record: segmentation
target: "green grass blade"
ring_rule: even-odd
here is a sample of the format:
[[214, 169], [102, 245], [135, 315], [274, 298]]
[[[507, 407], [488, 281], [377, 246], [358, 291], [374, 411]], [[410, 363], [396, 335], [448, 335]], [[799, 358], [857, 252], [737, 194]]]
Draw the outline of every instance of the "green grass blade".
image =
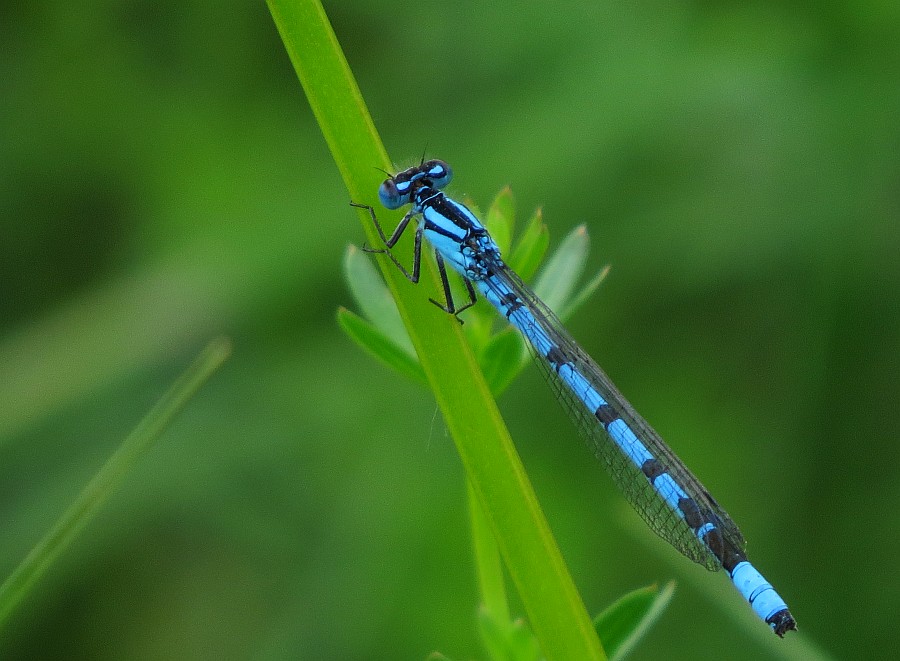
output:
[[[603, 659], [602, 648], [552, 535], [506, 429], [459, 325], [451, 315], [440, 314], [427, 298], [440, 296], [435, 266], [424, 259], [420, 286], [411, 285], [384, 256], [378, 260], [462, 461], [472, 488], [486, 515], [543, 652], [547, 659]], [[353, 201], [372, 205], [382, 177], [374, 168], [392, 168], [346, 61], [320, 4], [314, 0], [268, 0], [270, 11]], [[371, 245], [378, 245], [378, 238], [368, 213], [361, 210], [358, 214]], [[396, 247], [397, 255], [411, 255], [412, 237], [407, 235]], [[396, 223], [402, 214], [379, 211], [379, 219], [386, 227]]]
[[230, 354], [231, 344], [227, 338], [218, 338], [209, 344], [133, 430], [44, 537], [33, 549], [0, 587], [0, 625], [5, 622], [10, 614], [45, 572], [81, 531], [121, 483], [140, 457], [151, 447], [190, 399]]
[[483, 606], [493, 618], [508, 621], [510, 616], [499, 550], [488, 520], [473, 489], [468, 485], [467, 491], [469, 506], [474, 558], [477, 565], [478, 588]]

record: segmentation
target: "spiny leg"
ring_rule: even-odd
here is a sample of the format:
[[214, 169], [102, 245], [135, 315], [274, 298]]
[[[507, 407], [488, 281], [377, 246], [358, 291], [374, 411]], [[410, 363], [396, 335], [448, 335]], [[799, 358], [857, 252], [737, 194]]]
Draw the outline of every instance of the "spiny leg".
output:
[[370, 215], [378, 233], [387, 248], [381, 249], [373, 248], [363, 245], [362, 250], [367, 253], [384, 254], [389, 257], [394, 264], [408, 280], [415, 284], [419, 283], [421, 260], [422, 230], [419, 226], [416, 230], [414, 245], [412, 274], [399, 262], [390, 249], [397, 243], [411, 220], [415, 214], [411, 212], [406, 214], [392, 233], [390, 237], [386, 236], [378, 220], [373, 207], [367, 205], [350, 202], [351, 206], [367, 210]]
[[432, 298], [428, 300], [442, 310], [455, 316], [462, 325], [463, 321], [459, 316], [460, 313], [474, 305], [477, 299], [473, 286], [469, 278], [463, 277], [469, 296], [469, 301], [463, 306], [456, 308], [453, 298], [443, 258], [439, 252], [435, 252], [435, 257], [438, 268], [446, 304], [444, 305]]

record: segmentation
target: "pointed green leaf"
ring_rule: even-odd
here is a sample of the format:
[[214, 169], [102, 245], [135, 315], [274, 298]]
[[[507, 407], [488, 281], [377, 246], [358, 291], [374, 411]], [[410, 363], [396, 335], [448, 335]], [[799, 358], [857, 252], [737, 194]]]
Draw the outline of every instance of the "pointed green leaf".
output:
[[560, 319], [565, 320], [567, 319], [590, 298], [599, 286], [607, 276], [610, 270], [610, 265], [604, 267], [573, 296], [563, 308], [559, 315]]
[[525, 282], [529, 282], [539, 267], [549, 246], [549, 232], [542, 220], [542, 209], [537, 209], [527, 223], [524, 231], [512, 249], [508, 262], [510, 266]]
[[655, 585], [636, 590], [623, 596], [594, 619], [594, 625], [609, 659], [622, 659], [629, 653], [657, 620], [671, 600], [675, 587], [674, 582], [670, 582], [661, 588]]
[[581, 225], [572, 230], [564, 239], [556, 251], [550, 258], [543, 268], [534, 288], [538, 296], [554, 311], [558, 311], [564, 308], [571, 296], [575, 285], [583, 271], [589, 247], [589, 239], [585, 226]]
[[499, 247], [502, 255], [508, 253], [510, 248], [511, 240], [514, 231], [515, 211], [514, 199], [511, 189], [507, 186], [496, 196], [489, 209], [486, 219], [486, 226], [492, 237]]
[[345, 274], [352, 294], [364, 316], [388, 338], [395, 345], [414, 358], [416, 354], [400, 316], [393, 298], [369, 255], [350, 244], [346, 250], [344, 262]]
[[423, 385], [428, 384], [419, 362], [397, 345], [378, 328], [371, 323], [345, 308], [338, 308], [337, 321], [348, 337], [366, 351], [389, 367]]

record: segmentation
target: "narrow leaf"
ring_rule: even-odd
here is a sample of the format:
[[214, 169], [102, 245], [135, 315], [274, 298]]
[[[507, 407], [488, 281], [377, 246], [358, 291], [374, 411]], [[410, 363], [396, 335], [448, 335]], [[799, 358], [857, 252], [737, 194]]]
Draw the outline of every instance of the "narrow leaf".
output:
[[505, 390], [521, 370], [527, 359], [523, 359], [527, 352], [523, 345], [521, 337], [518, 332], [509, 327], [492, 337], [486, 348], [479, 357], [479, 361], [491, 391], [496, 397]]
[[351, 244], [346, 251], [344, 261], [345, 274], [352, 293], [364, 316], [385, 336], [396, 346], [406, 352], [409, 357], [416, 358], [415, 352], [394, 300], [381, 275], [375, 266], [371, 257]]
[[120, 485], [137, 462], [163, 433], [186, 404], [231, 353], [231, 342], [226, 338], [217, 338], [208, 344], [184, 373], [180, 376], [106, 462], [69, 507], [0, 587], [0, 624], [2, 624], [45, 572], [74, 540]]
[[571, 296], [575, 286], [583, 271], [587, 256], [589, 245], [588, 235], [585, 227], [581, 225], [570, 232], [564, 239], [556, 251], [550, 258], [544, 267], [535, 285], [535, 292], [551, 309], [557, 312], [563, 308]]
[[499, 247], [502, 254], [508, 254], [514, 230], [515, 212], [514, 198], [511, 190], [508, 186], [503, 188], [493, 201], [488, 211], [486, 219], [486, 225], [492, 237]]
[[427, 385], [427, 381], [420, 365], [417, 360], [387, 337], [380, 329], [346, 308], [340, 307], [337, 316], [338, 323], [347, 335], [362, 348], [390, 368], [394, 369], [403, 375], [423, 385]]
[[508, 262], [510, 266], [525, 282], [529, 282], [543, 260], [549, 245], [549, 232], [542, 219], [542, 209], [537, 209], [527, 223], [524, 231], [512, 249]]
[[630, 652], [658, 619], [670, 601], [676, 587], [673, 581], [660, 588], [654, 585], [639, 589], [625, 595], [598, 615], [594, 621], [595, 627], [610, 660], [622, 659]]
[[604, 267], [573, 296], [564, 306], [560, 312], [559, 317], [563, 320], [567, 319], [590, 298], [607, 276], [610, 270], [610, 265]]

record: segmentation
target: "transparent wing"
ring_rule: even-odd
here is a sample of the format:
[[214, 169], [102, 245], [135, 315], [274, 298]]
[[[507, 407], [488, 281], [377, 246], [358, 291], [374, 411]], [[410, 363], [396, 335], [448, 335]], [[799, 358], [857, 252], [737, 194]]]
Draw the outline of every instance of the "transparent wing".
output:
[[[497, 263], [490, 269], [494, 275], [478, 283], [489, 300], [502, 300], [512, 293], [531, 314], [533, 321], [598, 394], [609, 404], [615, 414], [625, 422], [661, 466], [696, 504], [704, 521], [711, 523], [719, 530], [726, 543], [742, 551], [745, 547], [745, 541], [734, 522], [691, 472], [644, 419], [636, 412], [602, 370], [577, 344], [554, 314], [505, 264]], [[608, 469], [619, 489], [652, 530], [690, 559], [714, 571], [721, 567], [721, 561], [698, 537], [683, 517], [664, 500], [641, 470], [618, 445], [595, 416], [561, 378], [552, 364], [540, 350], [528, 342], [530, 350], [552, 390], [596, 455]], [[533, 337], [528, 328], [519, 328], [527, 338]]]

